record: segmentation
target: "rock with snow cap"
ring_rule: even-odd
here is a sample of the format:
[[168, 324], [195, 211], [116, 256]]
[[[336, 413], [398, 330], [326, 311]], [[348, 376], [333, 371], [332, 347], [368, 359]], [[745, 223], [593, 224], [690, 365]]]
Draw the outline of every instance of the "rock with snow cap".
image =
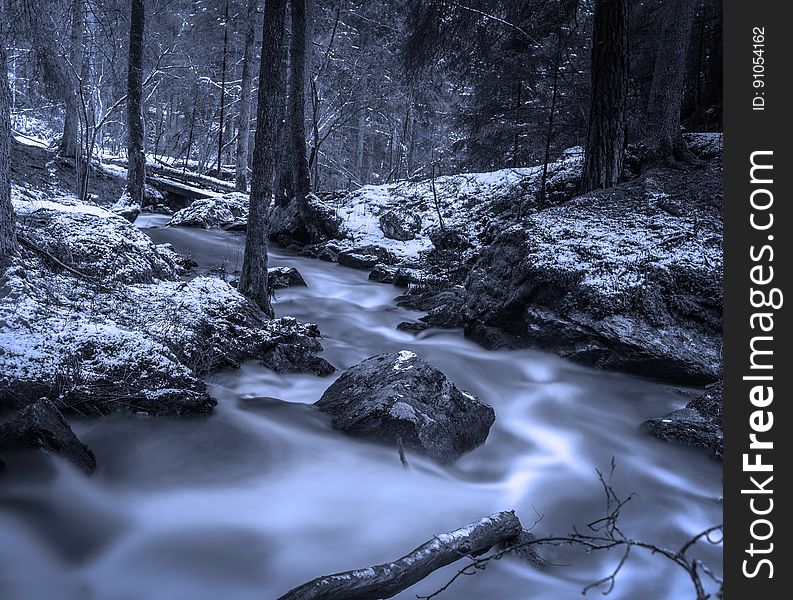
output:
[[384, 236], [387, 238], [400, 241], [408, 241], [414, 239], [421, 229], [422, 222], [421, 217], [417, 212], [395, 209], [383, 213], [379, 218], [379, 224]]
[[330, 386], [315, 405], [321, 410], [331, 416], [333, 427], [351, 435], [396, 446], [401, 442], [405, 447], [425, 455], [440, 463], [449, 463], [484, 443], [495, 418], [494, 410], [472, 395], [460, 390], [440, 371], [421, 359], [412, 352], [403, 350], [397, 353], [382, 354], [370, 358], [344, 372], [340, 378]]
[[236, 192], [219, 196], [197, 199], [189, 206], [175, 213], [169, 222], [167, 226], [180, 226], [197, 227], [206, 229], [223, 227], [230, 228], [247, 221], [248, 207], [248, 195]]

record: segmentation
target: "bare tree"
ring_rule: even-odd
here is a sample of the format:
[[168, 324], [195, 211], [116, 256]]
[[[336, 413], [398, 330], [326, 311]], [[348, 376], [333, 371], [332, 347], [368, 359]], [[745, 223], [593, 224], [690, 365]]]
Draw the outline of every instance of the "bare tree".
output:
[[[10, 95], [7, 75], [4, 25], [0, 25], [0, 268], [8, 262], [9, 258], [17, 252], [17, 244], [15, 232], [15, 224], [13, 207], [11, 201], [10, 158]], [[5, 0], [0, 0], [0, 22], [5, 22], [4, 15], [6, 11]]]
[[584, 191], [611, 187], [618, 182], [623, 170], [623, 157], [625, 144], [626, 108], [629, 69], [628, 38], [628, 0], [597, 0], [595, 5], [591, 62], [591, 102], [582, 185]]
[[291, 0], [291, 42], [290, 46], [289, 115], [291, 162], [291, 170], [293, 181], [293, 189], [299, 217], [306, 229], [308, 237], [312, 237], [309, 229], [306, 209], [307, 199], [310, 192], [310, 176], [306, 152], [305, 125], [306, 56], [306, 33], [307, 29], [306, 10], [306, 0]]
[[127, 188], [132, 205], [142, 206], [144, 194], [145, 176], [144, 132], [143, 111], [143, 60], [145, 17], [144, 0], [131, 0], [131, 20], [129, 40], [127, 95], [128, 141], [128, 177]]
[[237, 128], [238, 132], [235, 157], [235, 187], [237, 191], [246, 192], [248, 187], [248, 165], [249, 143], [250, 137], [249, 132], [252, 102], [251, 97], [251, 91], [253, 80], [253, 52], [256, 34], [258, 0], [247, 0], [245, 32], [240, 91], [239, 107]]
[[84, 0], [74, 0], [72, 4], [71, 41], [69, 60], [71, 67], [69, 75], [70, 82], [69, 89], [65, 90], [67, 99], [65, 103], [65, 109], [63, 133], [58, 151], [61, 156], [77, 160], [79, 154], [80, 122], [78, 107], [79, 85], [78, 76], [82, 65], [85, 19]]
[[273, 315], [268, 288], [268, 250], [267, 245], [268, 227], [268, 208], [273, 196], [275, 167], [277, 163], [277, 123], [279, 108], [285, 89], [279, 62], [281, 47], [283, 43], [286, 0], [269, 0], [265, 3], [264, 24], [259, 81], [257, 118], [247, 233], [242, 270], [237, 289], [253, 300], [266, 314]]

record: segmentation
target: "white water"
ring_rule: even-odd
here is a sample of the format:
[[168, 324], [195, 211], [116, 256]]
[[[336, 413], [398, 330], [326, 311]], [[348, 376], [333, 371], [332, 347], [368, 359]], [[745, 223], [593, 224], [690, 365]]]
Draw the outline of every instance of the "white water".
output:
[[[396, 451], [357, 441], [331, 430], [327, 420], [310, 406], [334, 380], [304, 375], [277, 375], [253, 363], [211, 377], [210, 386], [219, 403], [214, 416], [179, 420], [128, 415], [73, 422], [76, 432], [96, 453], [100, 468], [90, 479], [59, 462], [53, 475], [0, 484], [0, 597], [11, 599], [272, 599], [312, 577], [395, 559], [435, 535], [500, 510], [514, 509], [527, 526], [543, 513], [536, 535], [562, 534], [604, 515], [604, 497], [594, 469], [607, 470], [612, 457], [616, 458], [615, 486], [620, 495], [637, 494], [622, 513], [622, 530], [631, 537], [674, 548], [699, 531], [721, 521], [721, 466], [702, 452], [668, 445], [637, 432], [639, 422], [682, 405], [688, 397], [675, 387], [581, 367], [538, 351], [487, 352], [454, 332], [429, 331], [417, 338], [395, 330], [395, 324], [419, 315], [394, 306], [395, 287], [367, 282], [366, 273], [274, 251], [272, 264], [297, 266], [310, 287], [279, 291], [275, 312], [318, 323], [324, 335], [325, 358], [341, 370], [379, 352], [410, 349], [446, 373], [460, 387], [494, 406], [497, 418], [486, 444], [446, 468], [409, 454], [410, 470], [402, 468]], [[582, 586], [608, 573], [621, 556], [615, 551], [595, 555], [548, 549], [544, 556], [565, 565], [538, 570], [504, 558], [483, 572], [457, 581], [439, 597], [461, 600], [567, 599], [580, 597]], [[695, 597], [685, 572], [663, 559], [635, 551], [618, 578], [612, 599], [685, 599]], [[151, 229], [155, 241], [169, 241], [207, 268], [225, 261], [228, 271], [238, 266], [241, 238], [232, 234], [185, 229]], [[397, 596], [406, 599], [437, 590], [456, 572], [452, 565]], [[708, 546], [699, 555], [720, 571], [721, 546]], [[141, 226], [162, 224], [163, 218], [139, 219]]]

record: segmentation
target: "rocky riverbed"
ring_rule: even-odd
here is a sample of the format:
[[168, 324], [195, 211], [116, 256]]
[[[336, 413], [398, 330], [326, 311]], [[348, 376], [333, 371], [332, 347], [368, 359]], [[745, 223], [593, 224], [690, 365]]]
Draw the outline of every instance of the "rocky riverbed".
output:
[[[419, 321], [400, 324], [400, 329], [418, 331], [427, 327], [464, 328], [465, 334], [490, 348], [539, 347], [584, 364], [687, 384], [708, 384], [721, 379], [722, 251], [721, 134], [689, 134], [688, 145], [704, 162], [699, 169], [658, 168], [637, 174], [611, 189], [576, 197], [576, 184], [581, 167], [581, 149], [571, 148], [549, 167], [546, 194], [538, 195], [541, 167], [439, 177], [429, 180], [363, 187], [353, 192], [311, 196], [312, 214], [327, 219], [321, 230], [336, 232], [322, 243], [306, 245], [287, 226], [295, 221], [294, 208], [275, 206], [273, 238], [301, 254], [368, 271], [373, 280], [403, 288], [400, 305], [427, 313]], [[224, 197], [219, 196], [174, 214], [172, 225], [239, 227], [238, 197], [223, 211]], [[692, 434], [696, 444], [709, 446], [718, 454], [711, 435]], [[217, 214], [228, 212], [225, 222], [217, 223]]]

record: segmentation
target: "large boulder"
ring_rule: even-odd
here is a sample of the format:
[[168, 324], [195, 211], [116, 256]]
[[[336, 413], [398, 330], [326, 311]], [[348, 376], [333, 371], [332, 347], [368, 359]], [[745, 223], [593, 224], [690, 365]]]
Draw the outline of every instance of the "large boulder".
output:
[[324, 360], [314, 355], [321, 350], [319, 329], [287, 318], [273, 320], [221, 278], [201, 276], [183, 282], [181, 259], [169, 245], [154, 245], [147, 236], [121, 218], [99, 207], [61, 199], [57, 202], [35, 198], [14, 197], [20, 234], [27, 243], [20, 254], [0, 276], [0, 403], [0, 408], [24, 408], [44, 397], [57, 401], [60, 409], [84, 414], [102, 414], [122, 410], [161, 415], [207, 414], [217, 403], [208, 393], [202, 376], [216, 369], [237, 366], [244, 360], [258, 360], [277, 371], [327, 374], [334, 369]]
[[167, 226], [180, 226], [197, 227], [206, 229], [213, 228], [233, 228], [237, 223], [246, 223], [248, 212], [248, 195], [237, 192], [233, 192], [219, 196], [197, 199], [189, 206], [175, 213], [169, 222]]
[[402, 210], [390, 210], [379, 216], [379, 224], [384, 236], [387, 238], [400, 241], [406, 241], [414, 239], [421, 230], [422, 221], [420, 215], [416, 212], [410, 212]]
[[403, 350], [398, 353], [381, 354], [368, 359], [344, 372], [340, 378], [330, 386], [315, 405], [321, 410], [331, 416], [333, 427], [352, 435], [392, 445], [402, 444], [441, 463], [449, 463], [484, 443], [495, 418], [494, 410], [472, 395], [460, 390], [442, 373], [411, 352]]
[[[148, 283], [160, 279], [177, 279], [182, 270], [173, 253], [164, 252], [157, 248], [148, 236], [122, 217], [112, 212], [91, 204], [81, 203], [69, 198], [60, 198], [56, 201], [24, 196], [25, 191], [15, 187], [14, 206], [17, 216], [18, 234], [25, 242], [50, 255], [68, 267], [85, 274], [86, 279], [96, 280], [106, 285], [117, 284]], [[53, 264], [55, 270], [60, 270], [61, 265]]]
[[64, 457], [86, 472], [93, 472], [96, 467], [96, 460], [92, 451], [77, 438], [60, 412], [50, 401], [43, 399], [22, 409], [11, 421], [0, 425], [0, 450], [41, 450]]
[[125, 191], [116, 203], [111, 208], [112, 212], [122, 217], [131, 223], [134, 223], [141, 211], [141, 206], [132, 200], [128, 191]]
[[719, 382], [706, 389], [704, 393], [690, 402], [683, 408], [675, 411], [663, 417], [650, 419], [642, 423], [642, 429], [665, 441], [679, 443], [711, 450], [714, 457], [721, 459], [723, 455], [723, 382]]
[[273, 267], [268, 269], [268, 284], [271, 289], [279, 289], [291, 287], [304, 287], [307, 285], [304, 279], [298, 270], [294, 267], [279, 266], [281, 267]]
[[523, 223], [493, 231], [493, 242], [485, 248], [466, 280], [465, 333], [490, 347], [538, 346], [585, 364], [687, 383], [710, 383], [721, 378], [722, 265], [721, 172], [717, 161], [694, 173], [660, 169], [649, 171], [639, 179], [582, 196], [528, 216]]

